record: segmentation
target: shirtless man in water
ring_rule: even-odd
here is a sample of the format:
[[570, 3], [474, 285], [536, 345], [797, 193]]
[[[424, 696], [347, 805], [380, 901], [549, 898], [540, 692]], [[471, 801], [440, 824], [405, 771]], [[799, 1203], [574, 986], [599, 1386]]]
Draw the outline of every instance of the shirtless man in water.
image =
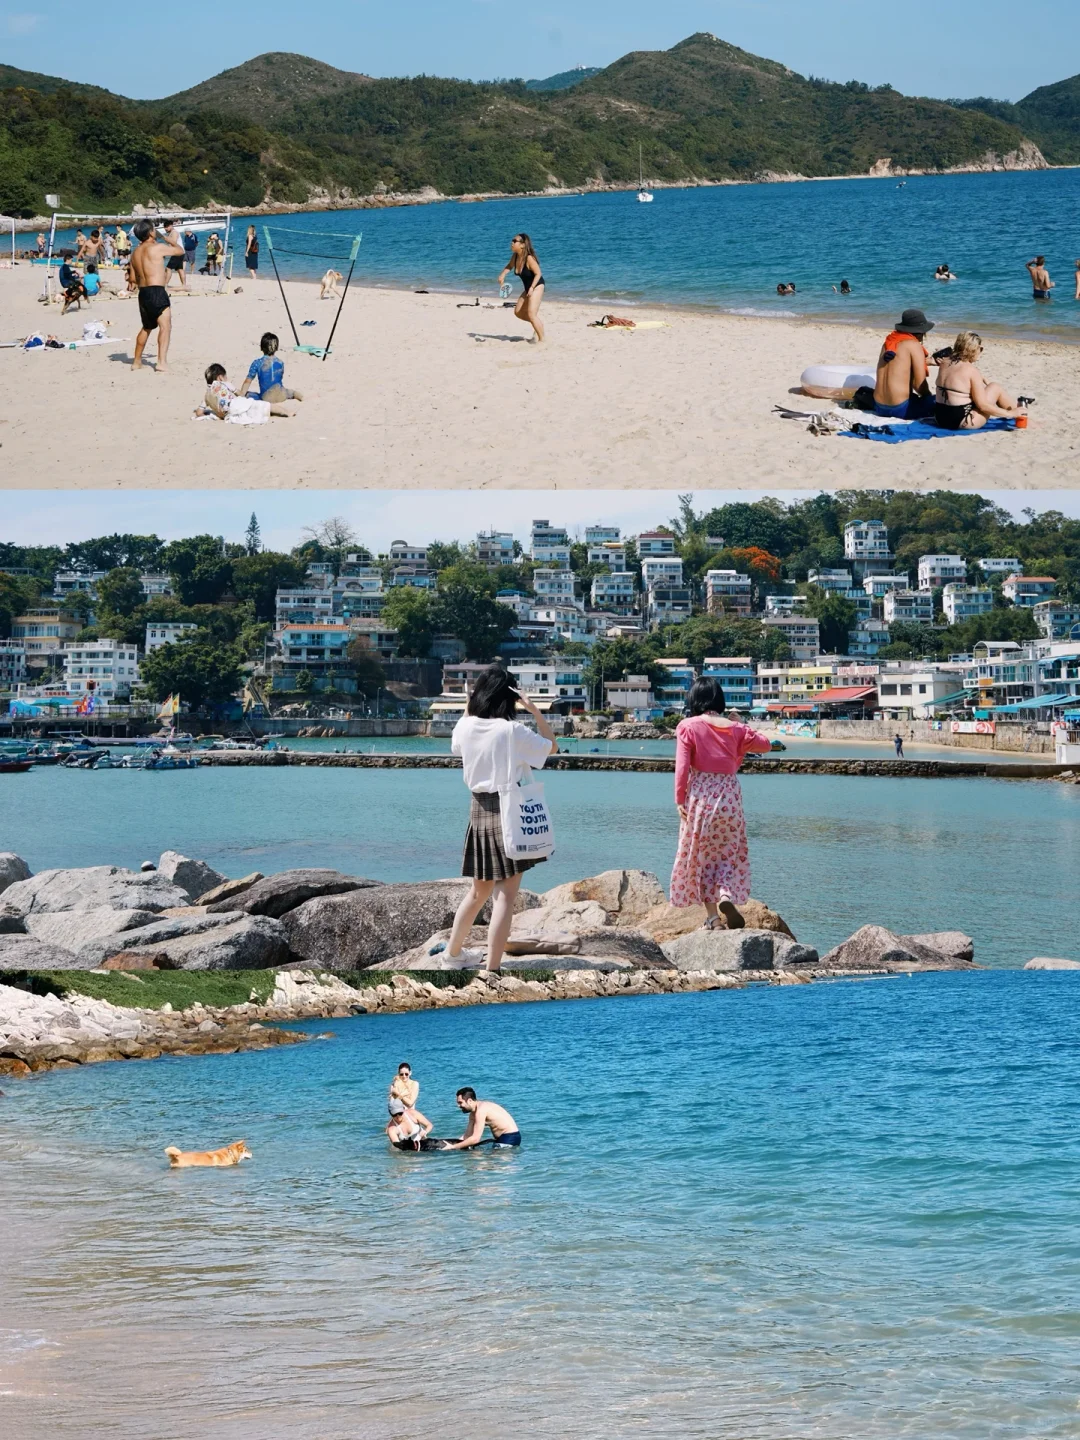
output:
[[1031, 277], [1033, 288], [1033, 298], [1037, 300], [1050, 300], [1050, 292], [1056, 283], [1051, 280], [1045, 265], [1045, 256], [1039, 255], [1033, 261], [1027, 262], [1026, 267]]
[[138, 291], [138, 301], [142, 326], [137, 337], [132, 370], [139, 370], [143, 363], [143, 351], [152, 331], [156, 329], [158, 333], [156, 374], [167, 373], [167, 358], [171, 332], [171, 303], [165, 287], [166, 258], [185, 255], [182, 244], [158, 241], [153, 221], [141, 219], [133, 227], [133, 233], [139, 242], [130, 259], [129, 274]]
[[516, 1147], [521, 1145], [521, 1134], [513, 1117], [505, 1108], [492, 1101], [478, 1100], [474, 1088], [464, 1087], [457, 1091], [456, 1100], [459, 1108], [470, 1117], [466, 1131], [461, 1140], [445, 1148], [455, 1150], [475, 1147], [482, 1142], [485, 1128], [490, 1128], [494, 1147]]
[[922, 340], [934, 326], [919, 309], [907, 309], [884, 343], [877, 364], [874, 397], [874, 411], [878, 416], [901, 419], [920, 419], [933, 415], [935, 407], [934, 394], [929, 385], [929, 358]]

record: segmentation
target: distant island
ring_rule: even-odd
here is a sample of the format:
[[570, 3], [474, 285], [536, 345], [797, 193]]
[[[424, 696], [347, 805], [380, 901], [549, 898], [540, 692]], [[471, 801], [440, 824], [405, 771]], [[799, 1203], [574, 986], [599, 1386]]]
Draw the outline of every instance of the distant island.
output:
[[983, 99], [947, 101], [905, 96], [890, 87], [820, 81], [699, 32], [666, 51], [634, 51], [603, 69], [584, 67], [544, 79], [475, 83], [429, 76], [382, 80], [293, 54], [269, 52], [161, 101], [133, 101], [96, 87], [0, 65], [0, 212], [24, 218], [41, 213], [46, 193], [60, 193], [65, 207], [122, 208], [153, 202], [167, 207], [344, 204], [395, 196], [512, 194], [635, 184], [641, 150], [649, 183], [660, 185], [959, 170], [1029, 169], [1080, 163], [1080, 75], [1037, 90], [1017, 103]]

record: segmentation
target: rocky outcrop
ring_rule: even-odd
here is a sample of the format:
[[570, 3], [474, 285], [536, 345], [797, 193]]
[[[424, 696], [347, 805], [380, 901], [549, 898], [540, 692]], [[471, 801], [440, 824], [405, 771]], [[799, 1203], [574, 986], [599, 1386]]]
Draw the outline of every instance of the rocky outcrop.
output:
[[960, 931], [945, 931], [903, 936], [901, 939], [946, 955], [951, 959], [963, 962], [972, 962], [974, 958], [974, 939]]
[[157, 868], [159, 873], [183, 891], [190, 902], [197, 902], [205, 892], [224, 883], [227, 878], [203, 861], [191, 859], [173, 851], [166, 851], [160, 857]]
[[90, 910], [63, 911], [54, 913], [31, 913], [23, 921], [26, 933], [36, 939], [72, 952], [78, 952], [85, 944], [150, 925], [158, 918], [155, 912], [147, 910], [120, 910], [107, 907], [100, 907]]
[[209, 906], [217, 902], [227, 900], [239, 895], [264, 878], [263, 873], [256, 871], [242, 878], [226, 880], [208, 891], [198, 896], [195, 903], [201, 906]]
[[822, 957], [821, 964], [823, 969], [837, 971], [901, 971], [963, 969], [974, 968], [972, 960], [963, 960], [910, 937], [901, 936], [881, 926], [867, 925]]
[[155, 911], [188, 904], [187, 893], [157, 872], [137, 872], [114, 866], [101, 866], [79, 869], [56, 869], [43, 871], [27, 879], [11, 884], [0, 897], [0, 915], [24, 917], [35, 914], [93, 910], [103, 908]]
[[1080, 970], [1080, 960], [1076, 960], [1058, 957], [1036, 957], [1026, 962], [1023, 968], [1027, 970], [1051, 970], [1055, 971], [1072, 970]]
[[77, 962], [74, 953], [55, 945], [24, 935], [0, 935], [0, 972], [10, 972], [73, 969], [87, 968]]
[[0, 852], [0, 893], [4, 892], [10, 885], [29, 879], [31, 875], [29, 867], [23, 859], [12, 852]]
[[130, 952], [151, 956], [159, 966], [190, 970], [235, 970], [275, 968], [294, 959], [280, 922], [268, 916], [229, 915], [204, 915], [187, 922], [175, 919], [97, 941], [83, 947], [76, 957], [82, 968], [95, 969], [112, 957]]
[[[526, 923], [521, 934], [512, 933], [502, 965], [507, 971], [548, 970], [552, 968], [622, 970], [638, 968], [661, 969], [671, 968], [660, 947], [643, 932], [606, 926], [580, 926], [574, 930], [541, 928], [535, 931]], [[393, 971], [452, 971], [479, 967], [484, 961], [473, 960], [471, 964], [449, 959], [444, 950], [433, 956], [429, 953], [431, 942], [448, 942], [451, 931], [447, 928], [435, 933], [419, 945], [402, 954], [380, 962], [375, 968]], [[487, 944], [487, 927], [475, 926], [470, 933], [465, 947], [484, 956]], [[539, 909], [517, 918], [527, 922], [531, 915], [545, 915]]]
[[[345, 972], [371, 967], [417, 946], [436, 932], [451, 926], [456, 908], [469, 888], [466, 880], [443, 880], [410, 884], [388, 884], [310, 900], [287, 913], [281, 922], [289, 945], [296, 955], [313, 966], [335, 972]], [[532, 892], [521, 891], [518, 897], [517, 910], [537, 907], [539, 900]], [[486, 920], [486, 911], [478, 918]]]
[[728, 931], [720, 928], [711, 931], [699, 930], [670, 940], [662, 946], [663, 952], [669, 961], [681, 970], [730, 972], [772, 970], [790, 970], [797, 967], [815, 965], [818, 961], [818, 951], [799, 944], [785, 935], [770, 930], [747, 928]]
[[206, 902], [211, 913], [231, 911], [279, 918], [309, 900], [320, 897], [340, 895], [381, 885], [379, 881], [347, 875], [332, 869], [296, 869], [282, 872], [263, 878], [241, 892], [214, 902]]

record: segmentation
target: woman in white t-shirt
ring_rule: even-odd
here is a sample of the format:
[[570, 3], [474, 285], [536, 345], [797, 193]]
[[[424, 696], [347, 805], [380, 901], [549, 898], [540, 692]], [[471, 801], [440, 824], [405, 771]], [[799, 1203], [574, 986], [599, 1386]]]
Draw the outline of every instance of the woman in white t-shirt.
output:
[[[503, 848], [499, 791], [506, 788], [523, 765], [539, 769], [557, 748], [555, 735], [539, 710], [515, 690], [510, 676], [501, 666], [493, 666], [479, 676], [468, 701], [467, 712], [457, 724], [452, 737], [452, 753], [462, 758], [464, 782], [473, 795], [461, 873], [472, 880], [472, 888], [458, 908], [449, 942], [432, 946], [430, 954], [441, 954], [444, 960], [477, 963], [484, 957], [462, 947], [484, 903], [493, 899], [486, 958], [486, 970], [498, 972], [509, 934], [522, 873], [543, 860], [518, 860], [507, 857]], [[535, 718], [537, 733], [514, 718], [518, 705]]]

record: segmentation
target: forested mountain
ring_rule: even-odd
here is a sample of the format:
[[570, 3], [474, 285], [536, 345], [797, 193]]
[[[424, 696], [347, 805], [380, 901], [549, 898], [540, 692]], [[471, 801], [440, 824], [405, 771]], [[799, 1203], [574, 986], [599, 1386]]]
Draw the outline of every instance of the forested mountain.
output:
[[980, 109], [1020, 128], [1038, 144], [1050, 164], [1057, 165], [1080, 165], [1080, 74], [1056, 83], [1038, 88], [1018, 103], [982, 98], [957, 103], [964, 108]]
[[558, 91], [572, 88], [595, 75], [600, 73], [601, 67], [591, 67], [579, 66], [574, 69], [556, 74], [544, 79], [534, 79], [526, 82], [526, 89], [534, 91]]
[[476, 83], [430, 77], [377, 80], [298, 55], [267, 53], [163, 101], [129, 101], [99, 89], [0, 67], [0, 210], [25, 216], [40, 211], [45, 191], [60, 191], [65, 205], [120, 206], [150, 200], [187, 207], [212, 201], [250, 207], [265, 198], [301, 204], [318, 191], [340, 199], [430, 186], [447, 195], [481, 192], [521, 193], [551, 186], [636, 182], [640, 146], [647, 176], [655, 182], [750, 180], [772, 174], [865, 174], [883, 160], [904, 171], [1018, 162], [1038, 164], [1027, 116], [1036, 116], [1061, 155], [1080, 126], [1080, 78], [1037, 91], [1016, 106], [961, 104], [904, 96], [889, 88], [811, 79], [700, 33], [663, 52], [633, 52], [598, 72], [571, 71], [544, 81]]

